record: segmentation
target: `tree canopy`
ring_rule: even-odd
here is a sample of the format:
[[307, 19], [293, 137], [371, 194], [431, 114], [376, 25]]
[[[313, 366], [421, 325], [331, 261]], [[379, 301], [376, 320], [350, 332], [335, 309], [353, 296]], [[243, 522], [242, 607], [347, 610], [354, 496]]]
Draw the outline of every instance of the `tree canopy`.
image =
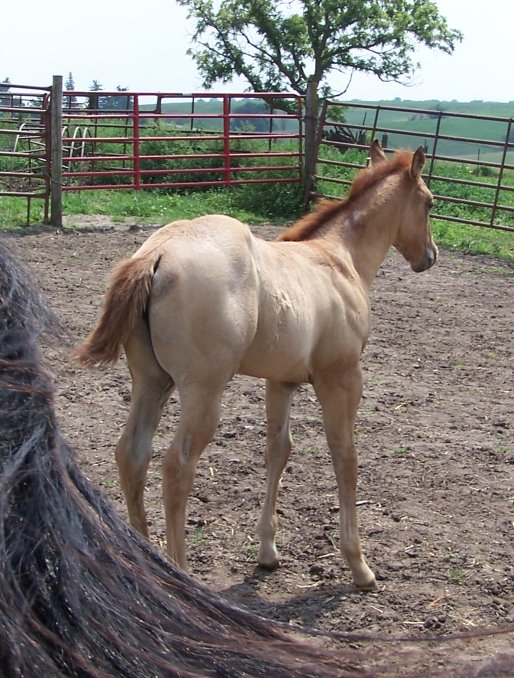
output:
[[462, 36], [459, 31], [450, 28], [434, 2], [427, 0], [220, 0], [176, 0], [189, 9], [189, 18], [197, 20], [192, 45], [188, 52], [193, 58], [202, 77], [204, 86], [209, 88], [216, 82], [229, 82], [236, 76], [244, 77], [253, 91], [281, 91], [292, 90], [305, 95], [308, 81], [316, 82], [325, 94], [331, 93], [327, 77], [334, 72], [342, 72], [349, 80], [355, 71], [374, 73], [380, 80], [401, 82], [416, 71], [415, 50], [420, 45], [450, 53]]

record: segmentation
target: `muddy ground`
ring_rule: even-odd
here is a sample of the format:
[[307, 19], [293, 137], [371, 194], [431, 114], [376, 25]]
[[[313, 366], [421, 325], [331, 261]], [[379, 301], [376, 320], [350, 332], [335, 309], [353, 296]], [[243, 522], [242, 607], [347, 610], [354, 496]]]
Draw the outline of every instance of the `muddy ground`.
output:
[[[255, 525], [264, 489], [263, 453], [265, 444], [264, 383], [238, 376], [228, 387], [218, 434], [202, 458], [189, 508], [188, 535], [190, 561], [193, 574], [236, 604], [272, 618], [332, 630], [426, 637], [514, 623], [514, 412], [513, 389], [514, 268], [496, 260], [442, 251], [436, 268], [417, 276], [396, 253], [387, 258], [372, 289], [373, 331], [363, 359], [365, 391], [356, 428], [360, 460], [358, 500], [362, 540], [367, 558], [379, 579], [379, 592], [368, 594], [354, 592], [338, 549], [338, 510], [334, 476], [323, 435], [320, 414], [312, 389], [304, 385], [295, 397], [292, 420], [295, 448], [283, 479], [279, 502], [280, 523], [278, 539], [283, 567], [269, 574], [256, 569]], [[133, 223], [114, 224], [102, 218], [75, 217], [65, 232], [34, 230], [9, 237], [24, 261], [30, 264], [44, 295], [78, 340], [93, 327], [111, 264], [134, 251], [153, 230]], [[125, 512], [112, 451], [124, 424], [129, 401], [129, 379], [124, 361], [114, 368], [91, 373], [69, 361], [68, 349], [45, 349], [55, 373], [58, 391], [57, 408], [62, 427], [88, 477], [103, 488], [124, 517]], [[513, 635], [424, 645], [417, 675], [448, 675], [462, 662], [512, 650]], [[174, 397], [166, 410], [156, 439], [146, 496], [154, 545], [165, 548], [159, 461], [176, 425], [178, 406]], [[384, 648], [381, 642], [363, 646], [370, 659]], [[259, 227], [255, 232], [270, 239], [279, 231], [273, 227]], [[406, 675], [408, 662], [400, 655], [397, 661], [398, 675]]]

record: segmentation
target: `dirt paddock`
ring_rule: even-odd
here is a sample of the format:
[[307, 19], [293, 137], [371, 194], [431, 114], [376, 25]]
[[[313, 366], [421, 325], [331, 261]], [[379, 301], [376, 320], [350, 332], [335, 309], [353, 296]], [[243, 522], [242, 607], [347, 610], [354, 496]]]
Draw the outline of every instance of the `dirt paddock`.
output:
[[[361, 535], [367, 559], [379, 578], [379, 592], [370, 594], [355, 593], [338, 548], [338, 510], [334, 476], [324, 439], [319, 409], [311, 387], [302, 386], [295, 398], [291, 420], [295, 447], [279, 492], [279, 548], [283, 566], [271, 574], [257, 570], [255, 526], [264, 490], [263, 454], [265, 441], [264, 383], [238, 376], [228, 387], [218, 434], [200, 461], [196, 483], [189, 503], [188, 544], [192, 573], [237, 604], [261, 615], [325, 629], [423, 637], [514, 623], [514, 409], [513, 388], [514, 268], [496, 260], [443, 252], [433, 270], [417, 276], [396, 253], [387, 258], [372, 289], [373, 331], [364, 355], [365, 391], [356, 428], [360, 462], [358, 499]], [[102, 299], [106, 276], [114, 262], [132, 253], [153, 230], [91, 217], [73, 217], [74, 230], [56, 233], [46, 230], [8, 236], [19, 255], [31, 267], [46, 298], [78, 341], [92, 328]], [[57, 408], [62, 427], [88, 477], [100, 486], [126, 516], [112, 452], [126, 418], [130, 395], [128, 374], [123, 360], [113, 369], [89, 372], [70, 361], [68, 348], [45, 349], [58, 385]], [[419, 667], [419, 675], [437, 675], [462, 661], [512, 650], [512, 635], [435, 645]], [[174, 396], [165, 411], [156, 441], [146, 494], [153, 543], [165, 548], [159, 461], [177, 423], [178, 403]], [[263, 237], [272, 238], [279, 230], [269, 226], [255, 229]], [[398, 659], [398, 675], [404, 675], [404, 661]]]

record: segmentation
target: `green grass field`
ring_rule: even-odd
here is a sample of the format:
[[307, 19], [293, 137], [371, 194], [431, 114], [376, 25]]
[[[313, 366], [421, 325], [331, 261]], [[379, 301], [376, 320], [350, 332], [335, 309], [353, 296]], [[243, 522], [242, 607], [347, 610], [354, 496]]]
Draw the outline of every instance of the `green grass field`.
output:
[[[302, 214], [302, 204], [298, 187], [281, 185], [275, 186], [262, 185], [258, 187], [242, 187], [230, 190], [222, 189], [182, 194], [166, 194], [154, 192], [98, 191], [64, 194], [64, 213], [69, 217], [77, 217], [68, 220], [72, 224], [80, 222], [80, 215], [101, 214], [110, 216], [113, 220], [122, 222], [135, 217], [138, 223], [162, 225], [177, 219], [190, 218], [208, 213], [219, 213], [228, 214], [253, 225], [270, 222], [286, 226]], [[432, 221], [433, 235], [440, 246], [469, 253], [488, 255], [514, 263], [514, 234], [495, 230], [446, 222], [438, 219]], [[26, 231], [26, 204], [24, 200], [13, 198], [0, 198], [0, 229]], [[43, 218], [42, 201], [32, 201], [32, 224]]]

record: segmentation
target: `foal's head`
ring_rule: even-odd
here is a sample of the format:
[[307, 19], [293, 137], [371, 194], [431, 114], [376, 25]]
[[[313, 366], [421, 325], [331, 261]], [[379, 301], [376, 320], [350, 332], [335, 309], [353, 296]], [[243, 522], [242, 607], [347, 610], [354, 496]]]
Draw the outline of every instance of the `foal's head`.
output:
[[[402, 186], [403, 194], [400, 199], [399, 220], [396, 236], [393, 245], [404, 257], [408, 261], [415, 272], [421, 272], [430, 268], [436, 262], [438, 251], [432, 237], [429, 221], [429, 212], [433, 203], [433, 196], [420, 175], [425, 162], [425, 156], [421, 146], [412, 156], [411, 160], [405, 167]], [[386, 156], [377, 141], [372, 143], [370, 150], [372, 164], [387, 162]]]

